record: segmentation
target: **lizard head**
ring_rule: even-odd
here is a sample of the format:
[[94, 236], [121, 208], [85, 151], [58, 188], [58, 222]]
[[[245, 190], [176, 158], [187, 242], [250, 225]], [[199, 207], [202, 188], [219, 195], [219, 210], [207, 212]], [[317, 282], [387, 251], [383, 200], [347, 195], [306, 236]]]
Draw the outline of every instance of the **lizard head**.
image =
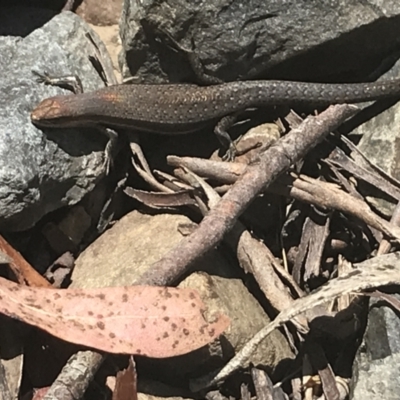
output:
[[68, 105], [70, 98], [74, 98], [76, 96], [56, 96], [54, 97], [48, 98], [39, 103], [31, 113], [30, 117], [33, 124], [42, 127], [68, 127], [80, 125], [78, 120], [76, 120]]

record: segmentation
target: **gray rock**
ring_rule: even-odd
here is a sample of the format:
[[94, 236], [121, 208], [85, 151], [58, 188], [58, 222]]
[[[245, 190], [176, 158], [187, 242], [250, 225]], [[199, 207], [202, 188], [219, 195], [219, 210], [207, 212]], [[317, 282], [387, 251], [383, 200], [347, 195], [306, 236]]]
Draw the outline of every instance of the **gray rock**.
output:
[[376, 0], [365, 2], [350, 0], [322, 2], [271, 0], [224, 0], [202, 1], [171, 0], [162, 2], [151, 0], [143, 1], [125, 0], [121, 23], [121, 35], [124, 51], [120, 58], [124, 78], [133, 75], [137, 80], [156, 81], [181, 81], [194, 80], [186, 57], [163, 44], [163, 34], [154, 34], [154, 27], [161, 28], [186, 48], [192, 49], [200, 59], [207, 72], [226, 81], [259, 77], [321, 80], [333, 77], [349, 79], [365, 79], [380, 63], [385, 56], [395, 51], [400, 31], [400, 3], [395, 1], [383, 1]]
[[104, 85], [87, 57], [94, 54], [93, 46], [85, 36], [85, 32], [91, 32], [104, 56], [104, 64], [107, 71], [112, 71], [111, 61], [107, 56], [103, 45], [87, 25], [78, 17], [71, 13], [62, 13], [51, 20], [41, 28], [34, 31], [25, 38], [1, 38], [0, 47], [2, 73], [0, 77], [0, 213], [0, 230], [22, 230], [30, 227], [46, 214], [63, 206], [74, 204], [92, 189], [104, 172], [103, 155], [106, 139], [97, 132], [90, 133], [86, 130], [49, 130], [45, 133], [30, 123], [30, 111], [44, 98], [59, 94], [70, 94], [65, 90], [40, 84], [32, 71], [45, 72], [57, 76], [72, 74], [81, 76], [85, 90], [93, 90]]
[[[400, 134], [399, 130], [400, 122], [400, 101], [391, 107], [384, 110], [352, 131], [352, 134], [360, 135], [361, 139], [358, 145], [359, 150], [373, 163], [377, 165], [387, 173], [398, 180], [400, 180], [400, 149], [399, 144]], [[368, 193], [364, 186], [360, 185], [359, 190], [364, 194], [371, 205], [376, 208], [387, 217], [391, 217], [397, 200], [384, 195], [380, 192], [372, 191], [368, 188]], [[400, 60], [392, 68], [382, 79], [400, 78]]]
[[15, 54], [18, 43], [21, 39], [17, 37], [7, 36], [1, 37], [0, 35], [0, 46], [1, 50], [0, 65], [1, 70], [4, 70], [8, 68], [10, 62], [13, 58]]
[[[367, 328], [363, 338], [363, 342], [358, 351], [353, 366], [352, 393], [351, 400], [397, 400], [400, 396], [400, 378], [399, 374], [400, 366], [400, 321], [398, 317], [391, 307], [386, 303], [373, 299], [370, 303]], [[396, 295], [397, 300], [400, 296]]]

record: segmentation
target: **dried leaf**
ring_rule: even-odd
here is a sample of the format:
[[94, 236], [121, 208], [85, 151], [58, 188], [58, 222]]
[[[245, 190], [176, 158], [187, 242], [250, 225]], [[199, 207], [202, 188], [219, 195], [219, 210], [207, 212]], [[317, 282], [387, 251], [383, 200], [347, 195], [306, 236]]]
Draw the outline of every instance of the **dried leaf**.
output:
[[5, 257], [10, 258], [10, 261], [6, 261], [10, 266], [11, 269], [20, 283], [25, 283], [31, 286], [42, 287], [46, 287], [50, 288], [51, 284], [36, 271], [24, 258], [19, 252], [15, 249], [0, 235], [0, 250], [2, 254], [3, 263], [6, 259]]
[[45, 330], [61, 339], [112, 353], [138, 354], [158, 358], [175, 356], [189, 352], [208, 344], [220, 335], [229, 326], [229, 318], [222, 314], [213, 323], [207, 323], [203, 317], [204, 306], [197, 292], [191, 289], [183, 289], [164, 287], [140, 286], [100, 288], [96, 289], [61, 289], [33, 288], [22, 286], [0, 278], [0, 312]]
[[125, 187], [124, 191], [127, 195], [150, 207], [158, 209], [163, 208], [170, 208], [189, 205], [195, 205], [196, 201], [192, 198], [189, 191], [184, 191], [169, 193], [152, 192], [148, 192], [136, 189], [129, 187]]
[[127, 368], [117, 373], [115, 387], [112, 398], [112, 400], [138, 400], [137, 391], [137, 375], [135, 365], [132, 355], [129, 360], [129, 364]]

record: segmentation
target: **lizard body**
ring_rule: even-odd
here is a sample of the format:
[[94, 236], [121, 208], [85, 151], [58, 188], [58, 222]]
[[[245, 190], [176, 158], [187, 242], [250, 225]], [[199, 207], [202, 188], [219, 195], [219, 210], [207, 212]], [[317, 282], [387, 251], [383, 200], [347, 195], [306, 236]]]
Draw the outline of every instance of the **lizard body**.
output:
[[[189, 84], [138, 84], [109, 86], [92, 92], [52, 97], [44, 100], [31, 112], [31, 120], [36, 125], [46, 127], [68, 127], [89, 126], [118, 127], [134, 129], [162, 134], [175, 134], [192, 132], [222, 120], [214, 129], [221, 142], [228, 148], [227, 159], [233, 159], [235, 152], [235, 148], [226, 130], [228, 118], [223, 119], [247, 108], [271, 105], [307, 104], [317, 106], [342, 103], [355, 103], [373, 100], [400, 97], [400, 80], [367, 83], [334, 84], [285, 81], [242, 81], [218, 84], [209, 86], [200, 86]], [[107, 149], [113, 148], [111, 141], [115, 140], [115, 135], [111, 137]]]

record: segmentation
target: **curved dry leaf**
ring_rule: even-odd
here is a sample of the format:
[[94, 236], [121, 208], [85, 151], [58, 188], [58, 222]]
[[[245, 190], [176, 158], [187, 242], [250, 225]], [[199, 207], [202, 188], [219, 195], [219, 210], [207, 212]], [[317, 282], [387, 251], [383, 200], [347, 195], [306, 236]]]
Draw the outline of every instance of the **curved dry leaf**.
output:
[[229, 326], [229, 318], [222, 314], [212, 323], [206, 322], [203, 317], [204, 306], [197, 292], [189, 288], [184, 289], [165, 287], [139, 286], [90, 289], [61, 289], [33, 288], [16, 284], [0, 277], [0, 312], [45, 330], [61, 339], [112, 353], [136, 354], [160, 358], [174, 356], [189, 352], [208, 344], [220, 335]]

